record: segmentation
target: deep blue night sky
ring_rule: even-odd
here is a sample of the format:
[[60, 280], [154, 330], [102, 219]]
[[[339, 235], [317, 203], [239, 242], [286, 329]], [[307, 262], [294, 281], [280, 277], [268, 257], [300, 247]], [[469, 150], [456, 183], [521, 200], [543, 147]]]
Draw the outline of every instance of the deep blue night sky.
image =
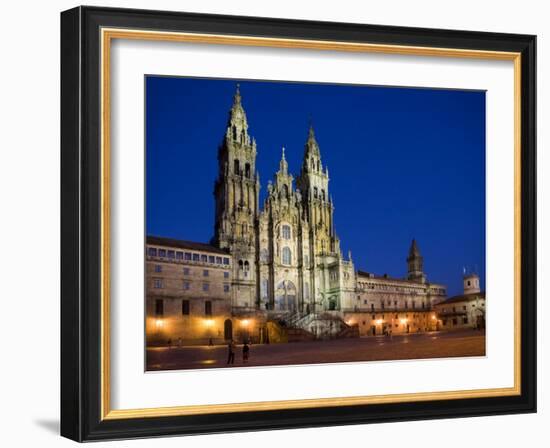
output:
[[[281, 146], [285, 146], [290, 171], [297, 174], [300, 168], [310, 117], [320, 146], [323, 164], [330, 169], [329, 190], [335, 205], [335, 226], [345, 257], [351, 249], [356, 269], [402, 277], [406, 274], [406, 259], [411, 239], [416, 238], [424, 260], [424, 268], [429, 281], [447, 284], [449, 296], [462, 293], [462, 271], [464, 266], [479, 273], [483, 289], [485, 284], [485, 92], [451, 90], [249, 81], [240, 81], [243, 104], [248, 118], [250, 134], [256, 138], [258, 147], [257, 168], [260, 174], [262, 204], [268, 182], [277, 170], [281, 154]], [[148, 234], [205, 242], [213, 235], [214, 209], [213, 185], [217, 174], [217, 148], [223, 137], [236, 84], [234, 80], [192, 79], [148, 76], [146, 81], [146, 226]]]

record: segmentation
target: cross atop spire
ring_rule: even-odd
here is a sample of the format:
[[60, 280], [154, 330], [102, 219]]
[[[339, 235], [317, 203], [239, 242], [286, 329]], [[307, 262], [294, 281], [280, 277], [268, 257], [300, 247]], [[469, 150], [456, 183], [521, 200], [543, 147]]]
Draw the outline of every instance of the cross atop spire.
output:
[[238, 82], [236, 85], [236, 90], [234, 96], [234, 105], [240, 105], [241, 103], [240, 85]]
[[286, 174], [288, 173], [288, 164], [285, 157], [285, 148], [283, 145], [282, 150], [282, 155], [280, 163], [280, 172]]

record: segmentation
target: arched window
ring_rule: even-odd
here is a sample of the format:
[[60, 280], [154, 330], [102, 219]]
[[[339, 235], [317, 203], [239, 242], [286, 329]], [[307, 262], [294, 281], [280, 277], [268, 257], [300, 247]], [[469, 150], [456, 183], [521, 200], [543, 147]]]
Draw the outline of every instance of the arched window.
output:
[[239, 263], [239, 269], [242, 270], [243, 270], [244, 265], [243, 260], [239, 260], [238, 265]]
[[292, 260], [291, 251], [289, 247], [284, 247], [282, 250], [282, 263], [285, 265], [291, 265]]
[[236, 140], [237, 138], [237, 133], [236, 126], [233, 126], [232, 129], [232, 134], [233, 140]]
[[249, 263], [248, 261], [244, 261], [244, 271], [247, 272], [249, 271]]
[[317, 198], [318, 196], [318, 188], [316, 187], [314, 187], [314, 198]]
[[288, 200], [289, 194], [288, 186], [285, 184], [282, 189], [282, 196]]
[[239, 160], [235, 159], [234, 162], [234, 173], [237, 175], [239, 175], [240, 171]]
[[281, 229], [282, 238], [287, 240], [291, 239], [291, 229], [289, 225], [283, 225]]
[[325, 200], [325, 191], [323, 188], [321, 191], [321, 198], [324, 202]]
[[245, 165], [245, 175], [248, 179], [250, 176], [250, 165], [251, 164], [247, 163]]

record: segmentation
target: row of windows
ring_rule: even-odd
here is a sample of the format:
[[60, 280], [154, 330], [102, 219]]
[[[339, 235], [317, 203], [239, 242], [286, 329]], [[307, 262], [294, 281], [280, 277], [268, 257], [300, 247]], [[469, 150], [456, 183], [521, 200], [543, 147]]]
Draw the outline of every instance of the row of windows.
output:
[[234, 174], [237, 175], [244, 175], [246, 178], [250, 178], [251, 174], [251, 167], [249, 163], [246, 163], [244, 167], [244, 172], [242, 172], [240, 167], [240, 163], [238, 159], [234, 159]]
[[[281, 263], [285, 265], [292, 265], [292, 253], [289, 247], [286, 246], [282, 248], [281, 255]], [[262, 262], [267, 262], [269, 255], [267, 249], [262, 249], [260, 252], [260, 258]], [[245, 261], [239, 260], [239, 269], [244, 270], [245, 274], [249, 269], [249, 262]]]
[[[465, 316], [461, 318], [462, 322], [462, 324], [468, 324], [468, 318], [469, 317]], [[458, 318], [454, 318], [450, 321], [452, 324], [453, 325], [458, 325]], [[447, 319], [443, 319], [442, 322], [442, 323], [445, 327], [448, 323]]]
[[[164, 280], [160, 278], [153, 278], [153, 288], [158, 289], [164, 289]], [[191, 282], [184, 280], [182, 283], [182, 289], [187, 291], [191, 290]], [[210, 291], [210, 283], [202, 282], [202, 291], [206, 292]], [[227, 293], [230, 291], [230, 284], [224, 284], [223, 287], [224, 292]]]
[[[386, 319], [386, 316], [385, 314], [378, 316], [376, 314], [372, 314], [371, 317], [372, 320], [376, 320], [381, 319], [382, 321]], [[428, 318], [428, 316], [427, 315], [417, 314], [412, 314], [411, 318], [416, 319]], [[391, 314], [387, 316], [388, 320], [394, 319], [398, 319], [400, 318], [398, 314]], [[409, 318], [409, 314], [408, 313], [403, 316], [407, 319]]]
[[[387, 303], [385, 300], [381, 300], [380, 305], [381, 309], [385, 309], [386, 305], [389, 307], [392, 305], [391, 300], [387, 300]], [[416, 302], [412, 300], [411, 304], [413, 309], [417, 308], [416, 307]], [[394, 308], [397, 308], [398, 304], [398, 303], [397, 299], [393, 302]], [[404, 304], [404, 308], [408, 308], [409, 302], [405, 300]], [[425, 310], [425, 302], [421, 302], [421, 308]], [[371, 304], [371, 310], [374, 310], [376, 304], [372, 303]], [[368, 304], [368, 300], [364, 299], [362, 304], [367, 305]], [[361, 301], [361, 296], [357, 296], [357, 300]]]
[[320, 171], [320, 161], [312, 158], [311, 162], [311, 166], [312, 170], [315, 170]]
[[[448, 308], [443, 308], [440, 310], [444, 313], [448, 312]], [[467, 305], [463, 305], [462, 308], [463, 312], [467, 310]], [[456, 306], [453, 306], [452, 308], [452, 312], [456, 312]], [[471, 308], [476, 308], [476, 304], [474, 302], [471, 306]], [[479, 305], [482, 307], [486, 306], [485, 305], [482, 301]]]
[[319, 191], [317, 187], [314, 187], [313, 190], [313, 194], [314, 198], [319, 198], [323, 201], [327, 200], [326, 199], [325, 191], [326, 190], [322, 189]]
[[[158, 318], [164, 316], [164, 299], [156, 299], [155, 304], [155, 314]], [[190, 315], [190, 300], [182, 300], [181, 307], [181, 315]], [[212, 315], [212, 301], [204, 301], [204, 315]]]
[[[390, 290], [398, 292], [403, 292], [407, 293], [414, 294], [421, 292], [428, 292], [428, 290], [418, 288], [402, 287], [397, 287], [389, 285], [380, 284], [368, 282], [369, 283], [361, 282], [357, 282], [358, 288], [362, 290], [367, 289]], [[430, 293], [445, 294], [445, 290], [440, 288], [433, 288], [429, 290]]]
[[[157, 264], [154, 266], [154, 270], [157, 274], [158, 273], [162, 272], [162, 265]], [[183, 274], [186, 275], [191, 275], [191, 269], [187, 267], [183, 267]], [[204, 277], [209, 277], [210, 271], [206, 269], [205, 268], [202, 272], [202, 273]], [[229, 278], [229, 273], [228, 271], [224, 271], [224, 278]]]
[[229, 265], [231, 260], [227, 257], [216, 256], [189, 252], [176, 251], [168, 249], [164, 249], [149, 247], [147, 251], [148, 256], [153, 257], [165, 258], [169, 260], [184, 261], [191, 261], [222, 265]]
[[[290, 248], [286, 247], [283, 248], [282, 261], [283, 264], [290, 265], [292, 261], [292, 254]], [[269, 262], [269, 251], [265, 248], [260, 250], [260, 261], [264, 263]], [[309, 267], [309, 256], [304, 254], [303, 263], [305, 267]]]
[[[375, 314], [372, 314], [371, 317], [372, 320], [376, 320], [380, 319], [384, 320], [388, 317], [388, 320], [395, 319], [399, 319], [403, 318], [403, 315], [399, 316], [399, 314], [388, 314], [390, 315], [383, 314], [379, 316]], [[410, 316], [411, 318], [416, 320], [419, 319], [425, 319], [429, 318], [427, 314], [417, 314], [415, 313]], [[405, 319], [409, 319], [409, 313], [408, 313], [406, 314], [405, 315]]]

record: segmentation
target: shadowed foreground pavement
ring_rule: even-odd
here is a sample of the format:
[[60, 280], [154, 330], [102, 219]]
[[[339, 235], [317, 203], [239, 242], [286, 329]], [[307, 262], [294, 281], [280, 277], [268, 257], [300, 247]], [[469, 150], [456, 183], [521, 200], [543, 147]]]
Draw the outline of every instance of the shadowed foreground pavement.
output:
[[[485, 333], [473, 330], [447, 332], [433, 332], [389, 337], [385, 336], [280, 344], [271, 344], [251, 345], [249, 361], [243, 365], [241, 344], [236, 346], [234, 367], [253, 366], [286, 365], [389, 360], [476, 356], [485, 356]], [[222, 368], [227, 367], [228, 350], [226, 345], [214, 346], [156, 347], [147, 348], [147, 370], [199, 369], [204, 368]]]

